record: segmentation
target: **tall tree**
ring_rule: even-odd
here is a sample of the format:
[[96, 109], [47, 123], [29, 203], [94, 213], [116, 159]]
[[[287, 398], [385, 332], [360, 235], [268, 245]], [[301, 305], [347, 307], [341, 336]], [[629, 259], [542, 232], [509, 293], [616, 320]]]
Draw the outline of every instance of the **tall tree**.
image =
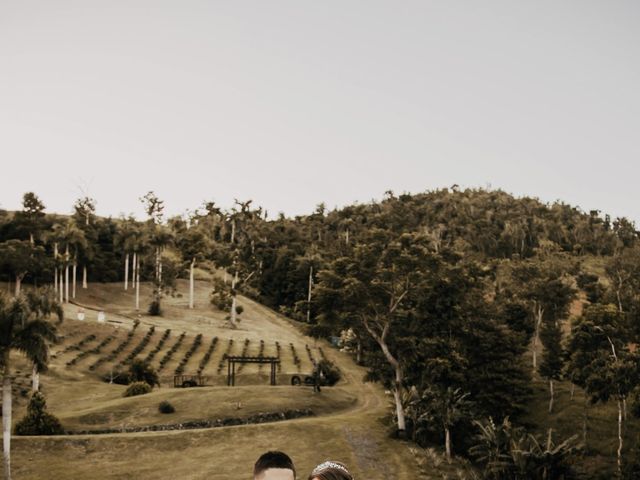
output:
[[[86, 248], [87, 244], [84, 231], [79, 228], [73, 219], [69, 219], [59, 226], [54, 225], [54, 230], [61, 241], [61, 245], [63, 248], [64, 272], [63, 285], [64, 283], [63, 295], [65, 302], [68, 302], [70, 297], [70, 287], [69, 282], [71, 273], [73, 285], [73, 293], [75, 293], [75, 288], [77, 272], [77, 259], [81, 249]], [[72, 270], [70, 273], [70, 267]]]
[[404, 436], [406, 428], [404, 407], [402, 402], [404, 386], [404, 364], [403, 351], [396, 347], [394, 338], [406, 317], [406, 310], [410, 295], [418, 286], [430, 263], [434, 263], [424, 238], [408, 234], [394, 238], [382, 231], [373, 231], [367, 241], [354, 248], [353, 256], [341, 258], [319, 273], [320, 281], [317, 288], [317, 297], [325, 312], [333, 305], [354, 321], [360, 323], [377, 344], [392, 373], [390, 381], [395, 404], [398, 431]]
[[562, 377], [564, 362], [564, 354], [562, 346], [562, 331], [558, 322], [546, 322], [543, 326], [541, 332], [541, 339], [544, 350], [539, 368], [540, 375], [548, 380], [550, 396], [548, 412], [552, 414], [554, 402], [554, 381], [559, 381]]
[[640, 357], [629, 349], [629, 330], [624, 315], [613, 305], [594, 304], [586, 308], [581, 317], [575, 321], [568, 347], [569, 355], [568, 369], [572, 374], [572, 378], [584, 388], [592, 403], [605, 402], [613, 398], [616, 402], [618, 409], [618, 441], [617, 460], [619, 472], [622, 467], [623, 436], [626, 401], [630, 394], [640, 383]]
[[197, 262], [206, 259], [210, 254], [211, 244], [210, 240], [203, 230], [197, 226], [193, 226], [177, 234], [176, 243], [182, 254], [183, 258], [189, 265], [189, 278], [190, 282], [189, 289], [189, 308], [194, 309], [194, 303], [195, 267]]
[[87, 280], [88, 276], [88, 264], [93, 256], [93, 244], [97, 241], [94, 225], [96, 205], [96, 200], [88, 196], [84, 196], [75, 201], [74, 208], [74, 218], [78, 226], [84, 233], [86, 243], [80, 252], [82, 256], [82, 289], [88, 288]]
[[18, 240], [12, 239], [0, 244], [0, 265], [12, 274], [15, 280], [15, 296], [20, 295], [22, 282], [26, 275], [42, 269], [46, 262], [43, 247], [32, 244], [28, 241]]
[[538, 365], [537, 360], [541, 329], [544, 321], [558, 322], [567, 317], [570, 305], [576, 293], [571, 280], [567, 275], [571, 267], [566, 257], [555, 255], [546, 255], [516, 264], [513, 274], [518, 290], [518, 296], [528, 303], [533, 324], [532, 359], [532, 365], [535, 372]]
[[[49, 342], [55, 341], [56, 326], [44, 318], [43, 310], [39, 307], [33, 308], [33, 304], [23, 297], [9, 298], [0, 293], [0, 364], [3, 376], [3, 405], [2, 403], [4, 479], [11, 480], [11, 464], [10, 460], [11, 444], [12, 410], [12, 366], [11, 353], [12, 349], [22, 352], [31, 362], [42, 367], [48, 363]], [[41, 303], [53, 305], [54, 299], [49, 299]]]
[[459, 388], [436, 386], [425, 389], [422, 394], [421, 403], [423, 406], [423, 411], [418, 420], [423, 420], [440, 425], [444, 433], [445, 441], [445, 455], [450, 462], [452, 455], [452, 447], [451, 430], [461, 419], [468, 419], [473, 407], [472, 403], [468, 399], [470, 393], [465, 393]]
[[32, 192], [28, 192], [24, 194], [22, 203], [23, 209], [17, 213], [17, 220], [23, 224], [28, 232], [30, 243], [34, 244], [36, 238], [42, 230], [45, 216], [44, 212], [45, 206], [36, 194]]
[[[141, 232], [140, 228], [134, 218], [131, 217], [127, 218], [123, 218], [119, 221], [116, 234], [114, 237], [114, 246], [124, 253], [124, 290], [128, 290], [130, 272], [132, 276], [132, 281], [135, 289], [135, 269], [137, 261], [136, 254]], [[132, 267], [130, 271], [130, 263]]]

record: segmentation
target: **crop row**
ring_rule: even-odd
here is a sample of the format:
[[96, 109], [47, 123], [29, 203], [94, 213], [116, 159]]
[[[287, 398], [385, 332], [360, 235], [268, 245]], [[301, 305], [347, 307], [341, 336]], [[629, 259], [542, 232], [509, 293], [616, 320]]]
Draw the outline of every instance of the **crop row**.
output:
[[217, 336], [212, 339], [207, 351], [204, 356], [201, 360], [198, 369], [197, 374], [200, 376], [208, 364], [218, 342], [218, 338]]
[[[265, 344], [264, 340], [260, 340], [260, 345], [258, 355], [260, 357], [264, 356]], [[258, 370], [261, 372], [264, 365], [265, 364], [259, 364]]]
[[[277, 341], [275, 342], [276, 350], [276, 355], [278, 359], [281, 359], [281, 346], [279, 342]], [[278, 372], [282, 371], [281, 370], [281, 362], [279, 362], [278, 365]]]
[[113, 350], [106, 356], [99, 358], [94, 364], [89, 367], [89, 370], [93, 371], [103, 364], [111, 361], [115, 360], [117, 357], [131, 342], [139, 324], [139, 322], [134, 322], [133, 328], [128, 332], [126, 338]]
[[229, 339], [225, 353], [222, 355], [221, 359], [218, 364], [217, 373], [220, 374], [224, 368], [227, 356], [230, 354], [234, 344], [234, 340], [233, 339]]
[[186, 365], [192, 356], [198, 349], [202, 343], [203, 334], [197, 334], [192, 344], [187, 352], [185, 352], [184, 356], [175, 370], [175, 375], [179, 375], [183, 373]]
[[[243, 357], [248, 355], [248, 353], [250, 346], [250, 341], [247, 337], [244, 342], [243, 348], [241, 354]], [[245, 364], [241, 363], [238, 367], [237, 373], [241, 372], [244, 368]]]
[[315, 365], [316, 361], [308, 344], [305, 344], [305, 348], [310, 361], [311, 361], [312, 365]]
[[168, 339], [171, 333], [171, 329], [166, 329], [159, 341], [157, 345], [147, 355], [144, 360], [145, 362], [150, 363], [161, 350]]
[[155, 332], [155, 326], [151, 326], [145, 335], [140, 341], [136, 347], [122, 360], [121, 359], [120, 365], [125, 365], [131, 363], [136, 356], [144, 350], [150, 341]]
[[86, 351], [82, 351], [75, 357], [66, 363], [67, 366], [73, 366], [87, 356], [93, 354], [100, 354], [101, 350], [115, 339], [116, 336], [110, 335], [105, 338], [97, 345], [91, 349]]
[[79, 350], [86, 344], [96, 339], [96, 335], [94, 334], [89, 334], [77, 343], [69, 345], [65, 349], [60, 352], [60, 354], [63, 354], [68, 352], [72, 350]]
[[293, 359], [293, 362], [299, 372], [301, 369], [301, 361], [296, 351], [295, 347], [292, 342], [291, 344], [290, 342], [290, 347]]
[[170, 350], [166, 352], [166, 353], [160, 361], [158, 369], [158, 372], [162, 371], [164, 367], [171, 359], [174, 354], [178, 349], [181, 345], [187, 333], [182, 332], [176, 341], [172, 346]]

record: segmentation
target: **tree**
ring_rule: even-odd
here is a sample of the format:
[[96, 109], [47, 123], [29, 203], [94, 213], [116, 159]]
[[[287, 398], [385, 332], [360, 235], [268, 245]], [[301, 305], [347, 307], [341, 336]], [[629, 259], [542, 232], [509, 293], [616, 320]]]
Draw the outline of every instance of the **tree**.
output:
[[437, 262], [429, 252], [424, 238], [408, 234], [393, 238], [384, 232], [378, 230], [371, 232], [366, 242], [354, 247], [353, 256], [340, 258], [335, 261], [326, 269], [320, 272], [316, 298], [326, 316], [331, 309], [342, 311], [341, 315], [350, 319], [355, 323], [359, 323], [377, 344], [391, 372], [390, 382], [396, 408], [397, 427], [400, 435], [404, 435], [406, 429], [405, 414], [402, 402], [404, 377], [403, 352], [394, 346], [394, 338], [401, 327], [406, 314], [405, 309], [411, 293], [419, 285], [421, 278], [429, 268], [430, 264]]
[[559, 322], [567, 316], [571, 302], [575, 297], [576, 292], [566, 275], [570, 267], [564, 257], [547, 255], [517, 264], [513, 272], [513, 276], [518, 289], [518, 296], [528, 303], [534, 328], [532, 347], [532, 363], [534, 372], [537, 368], [537, 352], [540, 339], [540, 332], [544, 321]]
[[146, 212], [148, 216], [150, 244], [155, 247], [155, 279], [157, 295], [159, 296], [161, 292], [162, 276], [162, 262], [161, 258], [162, 250], [170, 241], [169, 233], [163, 228], [164, 205], [164, 201], [160, 200], [153, 191], [149, 191], [146, 195], [139, 199], [143, 203]]
[[[231, 328], [237, 328], [237, 293], [241, 285], [246, 285], [255, 274], [257, 270], [255, 263], [255, 241], [252, 234], [254, 233], [254, 222], [260, 218], [261, 209], [255, 210], [251, 210], [252, 200], [242, 202], [235, 199], [235, 204], [239, 209], [234, 207], [229, 217], [231, 225], [230, 242], [231, 253], [232, 281], [231, 291], [232, 299], [229, 317]], [[246, 254], [242, 255], [245, 249]]]
[[[40, 319], [49, 321], [55, 317], [58, 324], [62, 322], [64, 317], [64, 313], [60, 303], [57, 302], [55, 294], [49, 289], [42, 289], [40, 290], [31, 290], [24, 295], [30, 312]], [[39, 391], [39, 384], [40, 380], [39, 371], [46, 371], [47, 367], [46, 363], [42, 362], [34, 362], [32, 369], [32, 391], [35, 392]]]
[[0, 265], [11, 273], [15, 280], [15, 295], [18, 296], [21, 292], [21, 285], [23, 280], [27, 274], [36, 272], [42, 268], [45, 263], [44, 250], [41, 246], [37, 246], [26, 241], [12, 239], [0, 244]]
[[447, 459], [450, 460], [452, 456], [452, 449], [451, 430], [460, 420], [469, 418], [472, 410], [472, 403], [468, 400], [469, 394], [464, 392], [459, 388], [433, 386], [435, 387], [429, 387], [423, 391], [420, 402], [422, 406], [423, 413], [418, 418], [418, 422], [423, 420], [440, 425], [444, 433], [445, 441], [445, 451]]
[[555, 322], [547, 322], [542, 326], [541, 339], [544, 350], [539, 370], [540, 375], [548, 380], [550, 396], [548, 412], [552, 414], [554, 401], [554, 381], [561, 380], [564, 364], [564, 354], [561, 343], [562, 339], [562, 332], [559, 324]]
[[575, 437], [570, 437], [557, 444], [553, 440], [552, 431], [549, 429], [545, 443], [541, 441], [537, 437], [526, 432], [524, 428], [513, 425], [509, 419], [505, 418], [500, 425], [491, 420], [474, 422], [479, 432], [470, 453], [483, 468], [484, 478], [495, 480], [568, 480], [577, 478], [572, 466], [578, 451]]
[[628, 346], [628, 327], [623, 314], [613, 305], [593, 304], [586, 308], [582, 315], [574, 324], [568, 348], [569, 356], [568, 369], [571, 373], [572, 380], [585, 389], [591, 403], [606, 402], [612, 398], [616, 400], [618, 411], [618, 446], [617, 457], [618, 471], [622, 470], [623, 428], [627, 398], [640, 382], [640, 359], [637, 354], [631, 352]]
[[36, 194], [32, 192], [26, 192], [23, 197], [23, 210], [16, 213], [17, 220], [25, 225], [29, 235], [29, 240], [32, 245], [35, 243], [35, 239], [38, 234], [42, 230], [45, 216], [44, 212], [45, 206]]
[[207, 235], [201, 229], [196, 226], [192, 226], [177, 236], [176, 243], [181, 252], [183, 257], [189, 264], [189, 277], [190, 281], [189, 294], [189, 308], [194, 309], [194, 282], [195, 284], [194, 272], [197, 261], [201, 261], [205, 259], [210, 255], [211, 243]]
[[124, 252], [124, 290], [128, 290], [129, 276], [130, 255], [133, 255], [132, 264], [132, 280], [135, 287], [135, 271], [137, 263], [136, 253], [140, 234], [140, 229], [135, 220], [131, 217], [127, 218], [122, 218], [118, 224], [116, 235], [114, 237], [114, 246]]
[[306, 322], [311, 324], [311, 314], [312, 296], [314, 280], [314, 273], [318, 272], [322, 265], [322, 258], [317, 249], [313, 244], [312, 247], [302, 256], [296, 258], [298, 265], [298, 269], [305, 273], [307, 280], [307, 293], [305, 301], [303, 301], [306, 315]]
[[638, 298], [640, 287], [640, 246], [638, 247], [625, 249], [620, 253], [611, 258], [605, 266], [605, 270], [613, 289], [619, 311], [623, 312], [629, 309], [635, 298]]
[[[0, 294], [0, 365], [3, 375], [3, 446], [5, 479], [11, 480], [10, 454], [12, 403], [12, 373], [11, 350], [15, 349], [21, 352], [32, 362], [42, 368], [47, 365], [49, 348], [47, 343], [54, 341], [56, 337], [56, 329], [54, 325], [46, 320], [39, 309], [32, 309], [29, 301], [25, 297], [7, 298], [5, 294]], [[53, 299], [49, 298], [45, 303], [54, 304]]]
[[15, 435], [59, 435], [64, 433], [61, 423], [55, 416], [46, 411], [46, 401], [43, 394], [35, 391], [32, 395], [27, 408], [27, 415], [20, 420], [16, 425], [15, 430]]
[[93, 256], [93, 249], [91, 244], [96, 241], [95, 232], [92, 223], [95, 217], [96, 203], [95, 199], [85, 196], [75, 201], [74, 208], [74, 217], [79, 228], [83, 230], [85, 236], [86, 242], [81, 251], [82, 255], [82, 289], [88, 288], [87, 281], [87, 265]]
[[129, 382], [144, 382], [152, 387], [156, 385], [160, 386], [159, 378], [155, 369], [145, 361], [137, 358], [132, 361], [129, 370]]
[[86, 248], [87, 243], [84, 231], [79, 228], [73, 219], [70, 219], [59, 227], [53, 226], [61, 240], [64, 250], [64, 296], [65, 302], [68, 302], [70, 297], [69, 286], [69, 268], [72, 267], [72, 297], [75, 298], [77, 271], [77, 262], [78, 256], [81, 250]]

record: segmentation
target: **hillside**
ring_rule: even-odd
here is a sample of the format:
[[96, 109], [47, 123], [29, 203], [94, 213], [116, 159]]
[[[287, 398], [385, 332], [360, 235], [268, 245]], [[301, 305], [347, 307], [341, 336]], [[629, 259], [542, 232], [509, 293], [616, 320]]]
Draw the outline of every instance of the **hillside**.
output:
[[[90, 310], [84, 323], [74, 319], [78, 306], [66, 306], [67, 319], [61, 327], [63, 342], [54, 347], [54, 358], [49, 372], [42, 375], [43, 392], [47, 395], [49, 410], [59, 416], [65, 428], [72, 431], [127, 428], [137, 426], [231, 417], [247, 417], [256, 413], [310, 408], [315, 417], [268, 424], [226, 427], [213, 429], [100, 435], [75, 435], [71, 437], [14, 437], [13, 466], [16, 478], [40, 478], [44, 470], [51, 479], [78, 479], [90, 476], [97, 479], [134, 478], [157, 478], [159, 474], [188, 479], [213, 478], [236, 480], [246, 478], [254, 460], [265, 449], [280, 448], [290, 453], [302, 472], [310, 471], [315, 464], [327, 458], [345, 461], [360, 478], [384, 479], [390, 474], [399, 479], [416, 479], [416, 462], [406, 445], [389, 439], [385, 420], [388, 400], [379, 386], [361, 381], [365, 371], [354, 365], [351, 359], [322, 342], [304, 336], [284, 319], [266, 308], [244, 299], [247, 309], [241, 328], [233, 331], [223, 326], [222, 318], [201, 301], [192, 316], [186, 311], [181, 298], [167, 299], [166, 316], [162, 318], [144, 316], [132, 341], [113, 361], [92, 372], [87, 368], [101, 356], [92, 353], [71, 366], [65, 365], [69, 360], [91, 349], [110, 334], [116, 337], [102, 352], [108, 352], [126, 337], [133, 324], [126, 306], [132, 295], [121, 290], [122, 285], [90, 285], [88, 293], [80, 296], [78, 302], [104, 308], [108, 320], [121, 323], [97, 325]], [[203, 346], [215, 335], [223, 346], [231, 339], [252, 340], [247, 353], [258, 353], [260, 338], [268, 345], [264, 353], [275, 353], [275, 340], [288, 347], [282, 351], [283, 363], [278, 387], [267, 387], [267, 377], [259, 373], [256, 366], [247, 366], [239, 375], [238, 387], [225, 387], [222, 373], [216, 373], [222, 351], [214, 354], [205, 372], [217, 386], [198, 389], [175, 389], [166, 384], [150, 395], [125, 399], [121, 395], [125, 387], [101, 382], [96, 376], [125, 357], [153, 325], [159, 334], [167, 327], [176, 332], [188, 332], [183, 343], [165, 369], [170, 373], [196, 334], [203, 333]], [[311, 345], [313, 354], [317, 356], [320, 348], [339, 365], [346, 377], [342, 383], [315, 396], [310, 388], [287, 386], [289, 375], [311, 368], [304, 345]], [[157, 414], [157, 404], [164, 399], [170, 400], [177, 410], [174, 417]], [[186, 371], [190, 373], [201, 358], [203, 347], [189, 360]], [[294, 364], [288, 341], [300, 352], [301, 368]], [[209, 285], [198, 283], [198, 300], [206, 300]], [[140, 355], [145, 356], [157, 343], [157, 333]], [[97, 337], [75, 350], [69, 349], [90, 335]], [[24, 400], [14, 414], [19, 419], [24, 408]], [[166, 350], [165, 346], [157, 354], [154, 365]], [[163, 380], [172, 376], [165, 372]]]
[[[327, 211], [322, 204], [309, 216], [271, 218], [248, 200], [225, 212], [209, 201], [186, 217], [163, 218], [163, 203], [152, 191], [143, 197], [149, 219], [97, 217], [92, 199], [79, 199], [71, 217], [50, 216], [32, 192], [25, 195], [25, 210], [0, 215], [0, 276], [8, 293], [54, 282], [69, 319], [61, 328], [62, 342], [53, 348], [52, 363], [43, 388], [52, 409], [75, 436], [67, 441], [106, 442], [131, 441], [155, 459], [153, 439], [199, 438], [194, 450], [236, 431], [279, 435], [284, 445], [300, 446], [285, 431], [313, 425], [326, 443], [333, 434], [335, 443], [357, 471], [378, 479], [368, 459], [379, 449], [384, 462], [405, 475], [440, 476], [454, 471], [483, 442], [503, 451], [495, 459], [481, 454], [476, 466], [485, 472], [503, 468], [504, 457], [525, 476], [551, 468], [572, 469], [588, 476], [607, 476], [630, 460], [638, 426], [634, 414], [640, 405], [640, 242], [634, 222], [591, 211], [587, 213], [564, 203], [543, 204], [535, 198], [517, 198], [502, 191], [451, 188], [414, 195], [386, 193], [384, 200]], [[142, 398], [122, 399], [121, 373], [133, 358], [145, 359], [159, 372], [161, 388]], [[318, 396], [290, 385], [295, 375], [309, 374], [316, 359], [337, 360], [346, 381]], [[269, 368], [250, 365], [238, 369], [237, 388], [226, 388], [226, 355], [276, 355], [281, 361], [276, 376], [278, 387], [268, 387]], [[18, 417], [24, 410], [29, 390], [29, 364], [19, 367], [14, 387]], [[195, 390], [173, 389], [174, 375], [200, 373], [208, 386]], [[16, 468], [28, 468], [30, 447], [44, 440], [16, 439]], [[140, 282], [140, 311], [162, 308], [162, 316], [139, 315], [134, 302], [135, 278]], [[179, 408], [170, 421], [153, 407], [167, 399]], [[479, 440], [484, 428], [504, 429], [513, 440], [495, 444], [501, 433]], [[524, 467], [513, 445], [525, 445], [532, 462]], [[356, 426], [375, 429], [374, 437], [354, 437]], [[316, 451], [305, 443], [300, 457], [311, 464]], [[52, 453], [65, 444], [59, 439], [46, 439]], [[347, 356], [328, 345], [339, 337]], [[271, 424], [238, 425], [272, 420], [281, 415], [285, 420]], [[582, 445], [583, 418], [587, 419], [586, 445]], [[106, 323], [96, 323], [99, 311], [106, 311]], [[393, 435], [414, 440], [410, 444], [390, 439]], [[443, 447], [452, 464], [437, 457]], [[190, 292], [191, 279], [197, 279], [193, 296]], [[84, 310], [85, 322], [75, 319]], [[128, 459], [129, 450], [117, 453]]]

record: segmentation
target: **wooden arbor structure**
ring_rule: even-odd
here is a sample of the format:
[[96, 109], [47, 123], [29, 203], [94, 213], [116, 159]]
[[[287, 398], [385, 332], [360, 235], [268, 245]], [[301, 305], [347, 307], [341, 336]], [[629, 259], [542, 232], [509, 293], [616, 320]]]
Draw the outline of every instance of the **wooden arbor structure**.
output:
[[270, 372], [270, 385], [276, 385], [276, 369], [281, 360], [277, 357], [255, 356], [227, 356], [226, 358], [228, 363], [227, 382], [228, 386], [235, 386], [236, 363], [243, 364], [251, 363], [260, 364], [270, 364], [271, 371]]

